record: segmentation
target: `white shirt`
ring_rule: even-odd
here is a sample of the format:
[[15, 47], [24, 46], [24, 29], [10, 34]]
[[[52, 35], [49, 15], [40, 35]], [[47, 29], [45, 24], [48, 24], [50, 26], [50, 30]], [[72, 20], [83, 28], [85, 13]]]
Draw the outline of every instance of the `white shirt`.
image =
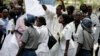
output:
[[37, 29], [40, 35], [39, 42], [40, 43], [37, 50], [36, 51], [37, 53], [42, 52], [48, 52], [49, 50], [47, 45], [49, 37], [49, 35], [47, 27], [43, 25], [43, 26], [37, 28], [39, 29]]
[[66, 42], [66, 40], [70, 40], [69, 45], [69, 49], [68, 47], [69, 50], [75, 48], [74, 42], [73, 41], [71, 37], [72, 37], [72, 31], [70, 25], [66, 25], [62, 31], [60, 35], [61, 39], [60, 37], [61, 46], [62, 50], [65, 50]]

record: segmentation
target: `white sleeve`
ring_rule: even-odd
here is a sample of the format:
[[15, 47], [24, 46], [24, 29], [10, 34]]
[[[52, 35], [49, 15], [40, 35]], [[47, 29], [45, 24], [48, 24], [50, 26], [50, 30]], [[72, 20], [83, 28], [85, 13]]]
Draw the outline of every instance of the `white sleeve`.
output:
[[40, 37], [39, 42], [46, 43], [47, 44], [49, 36], [48, 33], [47, 29], [41, 29], [40, 32]]
[[72, 36], [72, 33], [70, 29], [65, 29], [64, 32], [64, 36], [65, 40], [70, 40]]
[[49, 17], [52, 17], [56, 14], [51, 11], [47, 9], [46, 11], [46, 15]]

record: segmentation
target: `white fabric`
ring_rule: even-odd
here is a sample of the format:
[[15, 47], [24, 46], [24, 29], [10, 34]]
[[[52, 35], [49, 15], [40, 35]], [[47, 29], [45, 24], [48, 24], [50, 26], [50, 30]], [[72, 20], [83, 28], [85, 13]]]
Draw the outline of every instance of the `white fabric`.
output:
[[[41, 16], [45, 15], [45, 13], [41, 5], [38, 0], [25, 0], [25, 5], [26, 13], [31, 14], [37, 16]], [[55, 7], [51, 5], [46, 5], [48, 8], [49, 9], [52, 11], [56, 11], [54, 9]]]
[[[53, 56], [64, 56], [65, 48], [66, 44], [66, 40], [70, 40], [69, 45], [68, 52], [68, 56], [75, 56], [74, 51], [75, 53], [75, 46], [73, 40], [71, 39], [72, 33], [71, 29], [70, 31], [71, 28], [69, 26], [68, 24], [62, 31], [60, 35], [61, 39], [60, 37], [60, 45], [58, 42], [55, 47], [56, 51], [55, 50], [56, 55]], [[72, 53], [72, 51], [73, 51], [73, 52]]]
[[6, 38], [2, 47], [0, 55], [5, 56], [16, 56], [17, 53], [19, 48], [18, 45], [15, 34], [11, 35], [13, 34], [8, 34], [6, 37]]
[[11, 36], [10, 38], [11, 34], [8, 34], [6, 37], [2, 47], [0, 55], [5, 56], [9, 56], [9, 50], [10, 42], [9, 41], [11, 40]]
[[53, 18], [55, 14], [49, 10], [48, 9], [44, 12], [46, 13], [45, 17], [47, 25], [46, 25], [51, 32], [51, 28], [52, 30], [51, 26], [54, 24], [52, 23], [54, 18]]
[[48, 30], [46, 26], [42, 26], [36, 30], [39, 30], [40, 35], [39, 42], [40, 43], [37, 50], [36, 51], [37, 55], [40, 56], [50, 56], [50, 54], [49, 49], [47, 45], [49, 37], [48, 33], [49, 35]]
[[51, 28], [51, 32], [54, 37], [58, 40], [58, 36], [57, 33], [60, 33], [62, 31], [63, 27], [59, 22], [59, 18], [61, 17], [57, 17], [57, 16], [56, 14], [53, 18], [53, 20]]
[[76, 33], [75, 31], [76, 29], [74, 21], [70, 23], [69, 24], [70, 29], [73, 34], [74, 42], [75, 47], [75, 51], [73, 55], [75, 56], [77, 50], [78, 44], [77, 42], [78, 38], [79, 29], [83, 28], [81, 26], [81, 24], [78, 25]]
[[40, 16], [45, 14], [45, 13], [42, 7], [37, 0], [25, 0], [25, 5], [26, 13], [31, 14], [36, 16]]
[[12, 19], [10, 20], [9, 21], [7, 27], [7, 33], [8, 35], [8, 30], [12, 31], [13, 30], [15, 29], [14, 20]]

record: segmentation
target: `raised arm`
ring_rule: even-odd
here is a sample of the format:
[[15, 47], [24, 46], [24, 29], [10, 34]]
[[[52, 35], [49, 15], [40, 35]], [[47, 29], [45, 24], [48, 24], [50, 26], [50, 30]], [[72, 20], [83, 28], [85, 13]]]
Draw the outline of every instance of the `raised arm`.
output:
[[42, 7], [44, 10], [45, 12], [47, 9], [46, 5], [42, 5]]
[[64, 0], [60, 0], [62, 4], [62, 8], [64, 12], [65, 11], [65, 7]]

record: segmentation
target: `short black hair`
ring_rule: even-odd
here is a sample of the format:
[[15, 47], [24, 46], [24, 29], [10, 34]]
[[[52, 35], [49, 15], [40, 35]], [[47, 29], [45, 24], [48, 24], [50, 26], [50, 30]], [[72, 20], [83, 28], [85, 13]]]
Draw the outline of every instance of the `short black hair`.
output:
[[69, 10], [73, 11], [75, 10], [75, 7], [72, 5], [68, 6], [67, 5], [67, 9], [71, 9]]
[[43, 16], [39, 16], [41, 17], [38, 17], [39, 21], [43, 24], [41, 25], [46, 25], [46, 21], [44, 17]]
[[67, 14], [62, 14], [61, 16], [62, 16], [64, 20], [64, 24], [65, 22], [66, 24], [72, 22], [72, 18]]
[[16, 15], [14, 11], [12, 9], [10, 12], [9, 10], [9, 15], [11, 18], [15, 18]]
[[[87, 12], [87, 5], [85, 4], [81, 4], [80, 6], [80, 10], [84, 12]], [[82, 8], [85, 7], [84, 9]]]

